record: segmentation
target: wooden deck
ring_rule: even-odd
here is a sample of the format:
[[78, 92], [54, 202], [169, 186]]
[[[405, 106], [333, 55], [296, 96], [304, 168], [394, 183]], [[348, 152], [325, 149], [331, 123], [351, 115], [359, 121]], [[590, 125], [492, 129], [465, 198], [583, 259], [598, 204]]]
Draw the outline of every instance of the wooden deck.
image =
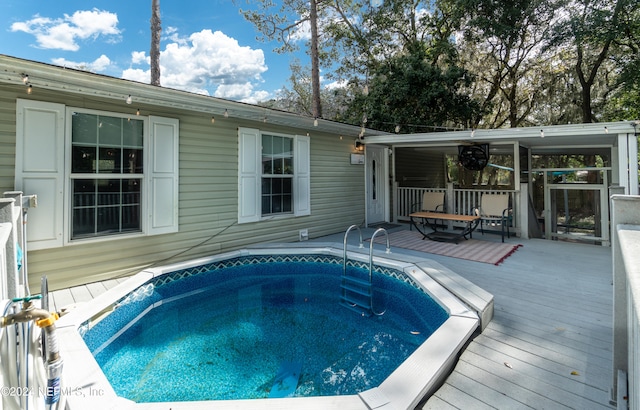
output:
[[[454, 370], [440, 389], [418, 409], [610, 409], [609, 399], [612, 382], [612, 286], [611, 248], [599, 246], [552, 241], [510, 239], [505, 241], [524, 245], [499, 266], [428, 254], [423, 255], [451, 269], [494, 295], [495, 315], [485, 331], [474, 339], [462, 354]], [[119, 282], [109, 281], [53, 292], [50, 297], [56, 308], [86, 302]], [[342, 234], [318, 240], [342, 243]], [[500, 236], [488, 234], [477, 238], [500, 241]], [[392, 252], [404, 252], [392, 245]], [[365, 230], [365, 238], [372, 234]]]

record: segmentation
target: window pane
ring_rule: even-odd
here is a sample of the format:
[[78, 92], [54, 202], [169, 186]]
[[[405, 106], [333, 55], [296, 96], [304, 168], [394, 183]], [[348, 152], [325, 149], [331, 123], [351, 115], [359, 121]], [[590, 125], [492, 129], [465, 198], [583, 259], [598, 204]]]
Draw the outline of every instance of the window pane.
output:
[[284, 158], [284, 174], [291, 175], [293, 174], [293, 158]]
[[274, 178], [271, 180], [271, 184], [272, 190], [271, 189], [272, 194], [281, 194], [282, 192], [282, 179], [278, 178]]
[[286, 194], [292, 194], [293, 192], [292, 186], [293, 184], [293, 179], [291, 178], [284, 178], [282, 179], [283, 183], [283, 187], [282, 192]]
[[97, 141], [98, 119], [96, 115], [79, 113], [73, 113], [72, 118], [72, 142], [75, 143], [91, 144], [96, 145]]
[[290, 195], [283, 195], [282, 198], [282, 207], [283, 207], [282, 211], [285, 212], [291, 212], [292, 210], [292, 196]]
[[100, 148], [99, 151], [98, 169], [97, 173], [121, 173], [121, 150], [117, 148]]
[[273, 162], [271, 158], [272, 157], [264, 157], [262, 158], [263, 168], [263, 174], [268, 175], [273, 174]]
[[264, 156], [269, 156], [273, 153], [272, 144], [272, 136], [268, 135], [262, 135], [262, 152]]
[[122, 144], [122, 137], [123, 119], [119, 118], [104, 116], [99, 116], [99, 139], [98, 141], [101, 146], [116, 146], [120, 147]]
[[140, 229], [140, 205], [129, 205], [122, 207], [122, 231], [136, 231]]
[[96, 173], [96, 147], [74, 146], [72, 148], [72, 173]]
[[72, 239], [76, 239], [80, 237], [93, 236], [95, 229], [95, 210], [94, 206], [89, 208], [74, 209], [72, 217], [73, 217], [72, 230]]
[[141, 191], [140, 181], [136, 179], [132, 179], [128, 180], [122, 180], [122, 204], [135, 204], [140, 205]]
[[263, 195], [262, 198], [262, 215], [272, 214], [271, 213], [271, 196], [269, 195]]
[[96, 192], [95, 191], [95, 180], [73, 180], [73, 202], [72, 207], [77, 208], [91, 206], [95, 205]]
[[129, 174], [143, 174], [143, 149], [123, 149], [123, 165], [122, 173]]
[[108, 207], [99, 207], [97, 210], [97, 223], [96, 234], [106, 234], [119, 232], [120, 222], [120, 217], [119, 212], [120, 208], [117, 206], [112, 206]]
[[115, 205], [120, 204], [120, 194], [121, 190], [120, 185], [120, 180], [98, 180], [98, 205]]
[[143, 148], [143, 121], [139, 120], [132, 120], [127, 121], [123, 123], [123, 140], [122, 142], [123, 146], [135, 148]]

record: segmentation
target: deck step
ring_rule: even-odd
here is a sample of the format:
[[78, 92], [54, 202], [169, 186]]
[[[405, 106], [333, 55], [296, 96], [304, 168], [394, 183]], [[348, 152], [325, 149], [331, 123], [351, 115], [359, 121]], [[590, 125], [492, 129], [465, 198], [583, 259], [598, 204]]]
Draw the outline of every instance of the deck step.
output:
[[367, 283], [367, 285], [357, 284], [359, 285], [354, 285], [347, 283], [342, 283], [341, 286], [342, 289], [367, 297], [371, 297], [371, 289]]
[[364, 306], [360, 304], [351, 304], [345, 300], [341, 300], [339, 304], [346, 308], [347, 308], [357, 313], [362, 316], [367, 317], [371, 316], [371, 311], [370, 307]]

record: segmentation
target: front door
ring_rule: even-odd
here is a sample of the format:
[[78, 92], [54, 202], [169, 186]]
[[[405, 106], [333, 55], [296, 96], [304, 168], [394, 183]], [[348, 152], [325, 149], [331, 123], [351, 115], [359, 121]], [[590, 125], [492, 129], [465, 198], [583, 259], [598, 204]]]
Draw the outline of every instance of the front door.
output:
[[388, 161], [387, 148], [379, 146], [366, 145], [366, 167], [365, 171], [366, 185], [366, 205], [367, 209], [366, 224], [370, 225], [383, 222], [388, 222], [388, 191], [387, 187]]

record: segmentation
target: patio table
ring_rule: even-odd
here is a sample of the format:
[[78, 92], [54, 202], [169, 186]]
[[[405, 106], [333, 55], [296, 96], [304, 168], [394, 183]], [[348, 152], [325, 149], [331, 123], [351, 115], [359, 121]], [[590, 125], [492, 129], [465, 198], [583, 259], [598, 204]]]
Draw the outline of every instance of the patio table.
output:
[[[423, 239], [428, 238], [431, 240], [443, 242], [453, 242], [457, 244], [462, 238], [467, 239], [467, 235], [472, 239], [472, 233], [476, 228], [480, 221], [480, 217], [476, 215], [462, 215], [423, 211], [411, 213], [409, 216], [412, 224], [423, 235]], [[465, 223], [464, 229], [457, 231], [450, 231], [438, 230], [437, 220], [450, 221], [460, 221]], [[427, 233], [427, 227], [433, 231]], [[422, 219], [422, 224], [417, 222]]]

